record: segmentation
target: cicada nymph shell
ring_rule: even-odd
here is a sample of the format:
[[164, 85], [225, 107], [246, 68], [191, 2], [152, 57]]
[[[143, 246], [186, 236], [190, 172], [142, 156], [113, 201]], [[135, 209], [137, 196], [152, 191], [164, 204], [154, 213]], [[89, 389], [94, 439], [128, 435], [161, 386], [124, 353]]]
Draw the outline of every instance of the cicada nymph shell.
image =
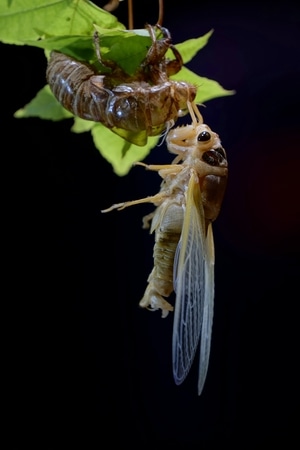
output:
[[[143, 218], [144, 228], [151, 225], [150, 232], [155, 232], [154, 259], [153, 269], [148, 278], [148, 284], [143, 297], [139, 303], [141, 307], [162, 311], [162, 317], [166, 317], [170, 311], [174, 311], [173, 340], [173, 373], [176, 384], [182, 384], [189, 371], [199, 344], [200, 350], [198, 391], [199, 395], [202, 391], [208, 367], [211, 337], [214, 297], [214, 248], [212, 224], [219, 214], [227, 182], [228, 168], [226, 154], [218, 135], [202, 122], [202, 118], [196, 106], [188, 104], [192, 118], [192, 124], [172, 129], [167, 136], [167, 145], [170, 152], [177, 155], [172, 164], [166, 165], [143, 165], [149, 170], [157, 171], [163, 180], [159, 193], [142, 199], [116, 204], [102, 212], [106, 212], [116, 209], [120, 210], [133, 205], [150, 202], [156, 206], [155, 212]], [[167, 299], [174, 290], [176, 294], [175, 308]]]
[[[195, 86], [185, 82], [170, 80], [170, 76], [178, 72], [183, 64], [181, 56], [171, 42], [171, 37], [168, 30], [158, 25], [154, 26], [147, 25], [152, 40], [152, 44], [147, 53], [146, 58], [133, 76], [127, 74], [112, 61], [102, 61], [99, 46], [99, 41], [96, 32], [94, 40], [98, 57], [102, 65], [106, 65], [112, 70], [110, 74], [101, 74], [93, 66], [52, 50], [46, 72], [47, 81], [54, 95], [62, 105], [76, 116], [101, 123], [127, 140], [141, 146], [146, 144], [148, 136], [156, 136], [171, 128], [179, 117], [188, 113], [187, 102], [191, 102], [195, 99], [197, 90]], [[176, 59], [170, 60], [164, 56], [170, 47]], [[156, 29], [162, 30], [162, 39], [156, 39]]]

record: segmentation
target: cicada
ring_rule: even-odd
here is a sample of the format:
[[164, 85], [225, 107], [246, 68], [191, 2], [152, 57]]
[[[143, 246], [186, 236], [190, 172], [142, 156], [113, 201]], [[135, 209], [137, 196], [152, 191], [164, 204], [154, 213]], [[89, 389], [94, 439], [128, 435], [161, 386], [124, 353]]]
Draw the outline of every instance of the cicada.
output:
[[[159, 25], [153, 26], [147, 25], [152, 42], [144, 60], [134, 75], [128, 75], [114, 61], [102, 60], [100, 50], [98, 33], [94, 34], [94, 41], [99, 62], [110, 69], [111, 73], [101, 73], [93, 66], [56, 51], [51, 52], [46, 72], [47, 81], [55, 97], [64, 107], [75, 115], [84, 119], [101, 123], [128, 141], [141, 146], [146, 145], [148, 136], [158, 136], [171, 128], [178, 118], [188, 113], [187, 102], [193, 102], [196, 96], [197, 88], [192, 84], [182, 81], [172, 81], [169, 77], [179, 71], [183, 64], [182, 57], [176, 48], [172, 45], [169, 31]], [[168, 60], [165, 56], [168, 49], [172, 49], [175, 59]], [[157, 28], [163, 34], [161, 39], [156, 38]]]
[[[140, 302], [140, 306], [152, 310], [162, 310], [162, 317], [166, 317], [170, 311], [174, 311], [172, 354], [174, 379], [176, 384], [181, 384], [189, 373], [198, 345], [200, 349], [199, 367], [198, 393], [201, 394], [207, 374], [210, 350], [214, 302], [214, 245], [212, 223], [218, 216], [227, 184], [228, 168], [226, 153], [217, 134], [205, 124], [199, 111], [195, 105], [188, 105], [192, 119], [192, 124], [170, 130], [166, 139], [168, 150], [173, 154], [177, 155], [171, 164], [163, 165], [148, 165], [138, 162], [148, 170], [157, 171], [163, 180], [158, 194], [137, 200], [116, 204], [102, 212], [106, 212], [116, 209], [121, 210], [129, 206], [150, 202], [157, 208], [143, 219], [144, 227], [150, 227], [150, 233], [155, 232], [155, 242], [153, 254], [154, 262], [153, 269], [148, 278], [148, 284], [143, 297]], [[166, 299], [175, 291], [175, 307]]]

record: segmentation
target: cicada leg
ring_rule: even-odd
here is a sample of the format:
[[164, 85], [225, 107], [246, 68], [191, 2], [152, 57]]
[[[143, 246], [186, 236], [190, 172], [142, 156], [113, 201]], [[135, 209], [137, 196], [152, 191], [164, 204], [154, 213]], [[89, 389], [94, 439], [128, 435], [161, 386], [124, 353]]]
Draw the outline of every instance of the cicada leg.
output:
[[161, 62], [165, 55], [171, 44], [171, 37], [169, 31], [165, 28], [161, 27], [159, 24], [155, 26], [162, 31], [163, 36], [160, 40], [156, 38], [155, 31], [154, 27], [150, 25], [145, 25], [148, 30], [152, 41], [152, 45], [149, 49], [145, 59], [142, 66], [146, 67], [149, 65], [157, 65]]
[[101, 211], [102, 212], [104, 213], [109, 212], [115, 209], [120, 210], [122, 210], [130, 206], [131, 206], [144, 203], [148, 203], [159, 204], [167, 197], [167, 193], [158, 193], [158, 194], [141, 199], [115, 204], [110, 207], [106, 209]]
[[[168, 196], [169, 194], [168, 190], [163, 192], [160, 192], [153, 196], [151, 196], [141, 199], [119, 203], [115, 204], [110, 207], [106, 209], [101, 211], [105, 213], [114, 210], [114, 209], [121, 210], [134, 205], [145, 203], [152, 203], [156, 205], [160, 205]], [[140, 165], [150, 170], [159, 172], [160, 176], [164, 178], [169, 175], [175, 175], [184, 168], [180, 165], [148, 165], [141, 162], [137, 162], [136, 165]]]
[[95, 31], [93, 35], [93, 41], [95, 49], [96, 55], [98, 61], [101, 65], [109, 68], [113, 70], [118, 70], [125, 78], [125, 75], [118, 65], [113, 61], [109, 60], [103, 60], [101, 56], [100, 44], [100, 40], [98, 31]]
[[184, 170], [182, 165], [174, 164], [156, 165], [148, 164], [150, 165], [140, 162], [138, 162], [134, 165], [139, 165], [144, 167], [148, 170], [155, 171], [159, 172], [159, 174], [163, 179], [170, 175], [177, 175], [180, 171]]
[[142, 228], [145, 229], [149, 229], [150, 227], [150, 223], [152, 220], [155, 214], [155, 211], [153, 211], [153, 212], [146, 215], [142, 218], [142, 222], [143, 224]]
[[[162, 33], [163, 37], [157, 40], [155, 33], [154, 27], [147, 25], [146, 28], [148, 29], [150, 36], [152, 40], [152, 44], [149, 50], [143, 63], [143, 67], [146, 69], [153, 66], [159, 68], [160, 63], [164, 62], [164, 67], [159, 70], [160, 74], [160, 78], [163, 75], [169, 77], [179, 72], [183, 65], [183, 61], [180, 52], [172, 45], [171, 40], [171, 36], [169, 30], [158, 24], [156, 26]], [[165, 54], [170, 47], [175, 57], [174, 61], [165, 59]], [[164, 71], [167, 72], [163, 74]]]
[[178, 73], [181, 69], [183, 65], [183, 62], [182, 57], [180, 53], [176, 48], [175, 46], [171, 44], [170, 47], [170, 48], [172, 51], [175, 58], [174, 60], [167, 60], [166, 63], [166, 68], [167, 74], [169, 77]]
[[103, 64], [101, 56], [100, 48], [99, 35], [98, 31], [95, 31], [93, 35], [93, 41], [97, 58], [100, 63]]

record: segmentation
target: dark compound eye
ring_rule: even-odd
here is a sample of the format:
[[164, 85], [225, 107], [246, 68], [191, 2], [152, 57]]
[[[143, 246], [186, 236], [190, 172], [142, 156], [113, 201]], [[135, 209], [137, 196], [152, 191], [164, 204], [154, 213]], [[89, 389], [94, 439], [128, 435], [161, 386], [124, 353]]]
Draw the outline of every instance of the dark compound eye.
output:
[[209, 132], [208, 131], [205, 131], [201, 132], [198, 136], [198, 141], [207, 141], [211, 139], [211, 136]]
[[225, 160], [226, 158], [226, 154], [224, 149], [222, 146], [215, 149], [215, 151], [219, 153]]
[[207, 163], [208, 165], [213, 166], [220, 166], [221, 164], [224, 160], [223, 156], [217, 151], [215, 150], [210, 150], [206, 152], [205, 152], [202, 157], [203, 161]]
[[217, 157], [215, 153], [211, 151], [208, 151], [204, 153], [202, 157], [203, 161], [205, 162], [211, 166], [217, 166], [219, 162]]

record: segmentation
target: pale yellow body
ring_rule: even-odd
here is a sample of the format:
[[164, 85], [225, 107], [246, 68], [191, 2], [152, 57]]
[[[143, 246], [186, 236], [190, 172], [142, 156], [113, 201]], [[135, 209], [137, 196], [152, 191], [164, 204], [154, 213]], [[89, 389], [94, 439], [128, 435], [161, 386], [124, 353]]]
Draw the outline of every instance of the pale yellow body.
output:
[[212, 223], [219, 213], [226, 185], [228, 169], [226, 155], [219, 138], [209, 127], [201, 122], [202, 118], [194, 105], [188, 105], [193, 120], [192, 124], [170, 130], [166, 138], [169, 151], [177, 155], [172, 164], [164, 165], [148, 165], [137, 163], [153, 171], [157, 171], [163, 180], [160, 191], [156, 195], [137, 200], [116, 204], [102, 212], [106, 212], [116, 209], [120, 210], [129, 206], [145, 203], [153, 203], [156, 207], [155, 211], [143, 218], [144, 229], [151, 225], [150, 232], [155, 232], [155, 243], [153, 253], [154, 263], [145, 292], [139, 304], [144, 308], [162, 311], [162, 317], [166, 317], [174, 308], [167, 300], [174, 289], [176, 293], [173, 334], [173, 371], [176, 384], [182, 383], [190, 368], [200, 340], [200, 357], [198, 391], [199, 395], [202, 391], [208, 367], [213, 313], [214, 287], [214, 249], [212, 229]]

